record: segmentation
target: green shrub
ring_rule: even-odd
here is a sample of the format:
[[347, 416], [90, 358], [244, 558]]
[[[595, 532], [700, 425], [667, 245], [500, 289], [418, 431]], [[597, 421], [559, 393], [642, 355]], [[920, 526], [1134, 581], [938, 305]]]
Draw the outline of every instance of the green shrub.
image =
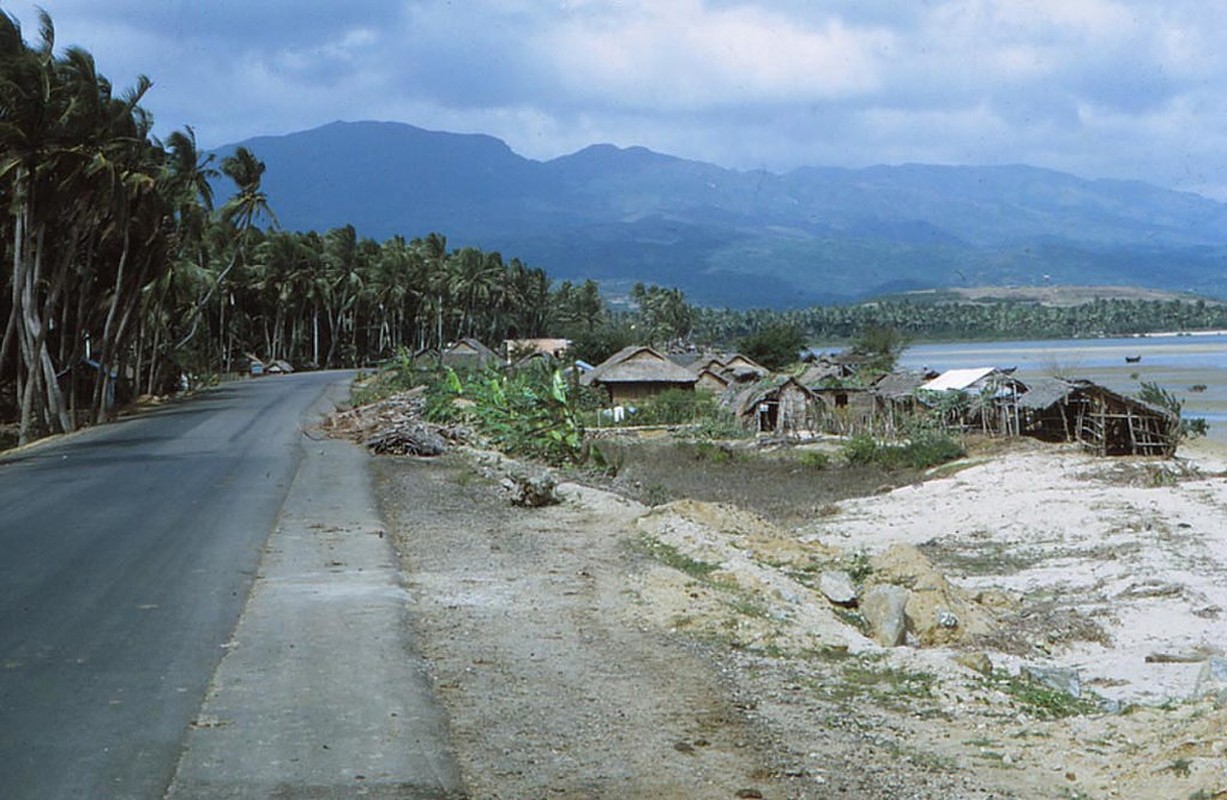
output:
[[822, 470], [827, 468], [830, 464], [830, 457], [827, 453], [820, 451], [804, 451], [799, 457], [799, 463], [803, 466], [817, 470]]
[[903, 447], [903, 458], [908, 465], [916, 469], [924, 469], [958, 459], [964, 456], [966, 452], [962, 445], [948, 434], [931, 432], [914, 438]]
[[947, 433], [935, 431], [921, 431], [914, 435], [907, 443], [900, 445], [881, 444], [868, 435], [859, 435], [851, 438], [843, 445], [842, 454], [848, 465], [874, 465], [888, 469], [907, 467], [915, 469], [925, 469], [965, 456], [965, 451], [961, 444]]
[[879, 452], [881, 448], [876, 440], [866, 434], [859, 434], [846, 441], [842, 447], [841, 452], [846, 462], [851, 465], [868, 465], [877, 463], [880, 457]]
[[568, 385], [559, 372], [539, 368], [523, 370], [509, 376], [494, 369], [462, 375], [448, 368], [428, 393], [426, 415], [429, 420], [441, 423], [463, 421], [496, 448], [511, 455], [541, 460], [551, 464], [580, 463], [587, 459], [589, 451], [584, 438], [584, 429]]

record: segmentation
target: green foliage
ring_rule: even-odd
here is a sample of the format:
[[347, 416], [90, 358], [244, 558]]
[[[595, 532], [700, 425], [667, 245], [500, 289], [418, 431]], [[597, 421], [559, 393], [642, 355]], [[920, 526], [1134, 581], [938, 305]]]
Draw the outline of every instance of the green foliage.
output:
[[904, 444], [889, 444], [880, 442], [865, 434], [854, 436], [845, 443], [841, 452], [848, 465], [874, 465], [888, 469], [904, 468], [925, 469], [955, 460], [965, 455], [965, 450], [959, 442], [944, 432], [932, 430], [922, 430], [917, 432]]
[[863, 358], [865, 366], [874, 371], [888, 372], [894, 369], [899, 357], [907, 347], [906, 339], [899, 329], [889, 325], [869, 324], [864, 327], [855, 338], [852, 348], [853, 352]]
[[1040, 719], [1058, 719], [1095, 713], [1101, 709], [1100, 703], [1096, 695], [1075, 697], [1063, 691], [1050, 687], [1021, 675], [1011, 675], [1000, 671], [996, 671], [985, 679], [986, 684], [1008, 695], [1031, 716]]
[[462, 421], [473, 426], [476, 432], [496, 448], [513, 456], [536, 459], [552, 464], [581, 463], [590, 455], [584, 439], [584, 430], [567, 384], [559, 372], [542, 369], [527, 369], [508, 375], [493, 369], [464, 375], [448, 368], [428, 393], [426, 418], [439, 423]]
[[593, 365], [597, 365], [622, 349], [636, 343], [636, 333], [626, 321], [611, 321], [594, 328], [576, 331], [569, 336], [571, 343], [567, 353], [570, 358], [581, 360]]
[[882, 447], [875, 439], [867, 434], [859, 434], [847, 440], [841, 448], [841, 453], [848, 464], [857, 466], [875, 464], [880, 457], [879, 453]]
[[645, 536], [640, 540], [648, 553], [656, 560], [665, 565], [678, 570], [689, 576], [700, 580], [705, 579], [712, 573], [719, 569], [719, 564], [699, 561], [682, 554], [676, 547], [652, 537]]
[[1153, 382], [1141, 382], [1137, 397], [1144, 402], [1165, 409], [1174, 415], [1178, 421], [1177, 434], [1177, 441], [1208, 435], [1209, 423], [1203, 418], [1186, 418], [1182, 415], [1184, 403], [1182, 399]]
[[756, 361], [771, 370], [780, 370], [796, 362], [801, 351], [806, 345], [805, 334], [798, 325], [786, 323], [777, 323], [768, 326], [742, 339], [738, 345], [739, 352]]
[[715, 463], [728, 463], [736, 460], [737, 455], [733, 450], [705, 441], [700, 441], [695, 446], [695, 456], [697, 460]]
[[830, 457], [827, 453], [820, 451], [812, 450], [801, 453], [798, 460], [801, 465], [816, 470], [825, 470], [830, 464]]
[[699, 309], [693, 335], [702, 340], [733, 341], [775, 324], [794, 324], [801, 328], [811, 341], [852, 341], [872, 327], [893, 328], [906, 339], [953, 340], [1016, 339], [1065, 339], [1176, 330], [1227, 330], [1227, 304], [1190, 300], [1098, 299], [1080, 304], [1060, 306], [1009, 300], [970, 302], [927, 302], [917, 299], [888, 299], [853, 305], [818, 306], [791, 311]]
[[639, 405], [633, 419], [636, 425], [672, 425], [691, 424], [703, 419], [716, 419], [721, 412], [715, 398], [710, 393], [679, 389], [669, 389], [653, 397]]
[[656, 344], [689, 339], [695, 322], [695, 309], [686, 303], [683, 292], [676, 288], [665, 288], [638, 283], [631, 289], [630, 297], [638, 308], [638, 320], [640, 333], [650, 344]]
[[402, 347], [397, 352], [393, 359], [381, 366], [379, 370], [370, 377], [356, 381], [351, 397], [351, 402], [356, 406], [376, 402], [399, 392], [406, 391], [428, 382], [428, 373], [416, 366], [409, 351]]

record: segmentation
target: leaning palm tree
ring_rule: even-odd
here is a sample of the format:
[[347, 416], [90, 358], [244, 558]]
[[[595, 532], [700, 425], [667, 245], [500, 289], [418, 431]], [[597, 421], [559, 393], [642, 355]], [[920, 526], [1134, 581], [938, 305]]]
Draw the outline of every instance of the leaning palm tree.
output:
[[[223, 205], [220, 211], [220, 220], [234, 230], [233, 245], [229, 262], [215, 277], [193, 311], [192, 325], [188, 333], [177, 343], [176, 348], [185, 346], [197, 333], [203, 312], [223, 286], [230, 272], [245, 259], [247, 247], [257, 220], [265, 218], [276, 228], [277, 220], [268, 203], [268, 199], [261, 186], [266, 166], [248, 148], [241, 146], [221, 162], [221, 172], [235, 183], [237, 190], [235, 195]], [[224, 342], [226, 335], [223, 306], [219, 311], [219, 337], [221, 343], [223, 369], [226, 363]]]

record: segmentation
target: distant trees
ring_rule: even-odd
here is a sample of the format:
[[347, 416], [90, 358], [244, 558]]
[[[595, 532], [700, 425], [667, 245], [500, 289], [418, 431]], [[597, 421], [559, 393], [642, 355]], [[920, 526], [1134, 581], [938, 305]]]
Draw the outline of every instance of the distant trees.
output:
[[805, 333], [795, 324], [775, 323], [745, 337], [738, 343], [738, 351], [769, 369], [778, 370], [792, 364], [798, 360], [800, 352], [806, 345]]
[[932, 303], [890, 301], [779, 311], [760, 309], [741, 311], [697, 308], [693, 335], [702, 340], [731, 341], [778, 324], [796, 325], [813, 341], [853, 341], [872, 328], [891, 329], [906, 340], [1045, 339], [1061, 339], [1132, 334], [1157, 331], [1206, 330], [1227, 329], [1227, 304], [1195, 300], [1153, 300], [1101, 299], [1079, 305], [1051, 306], [1022, 302], [952, 302]]

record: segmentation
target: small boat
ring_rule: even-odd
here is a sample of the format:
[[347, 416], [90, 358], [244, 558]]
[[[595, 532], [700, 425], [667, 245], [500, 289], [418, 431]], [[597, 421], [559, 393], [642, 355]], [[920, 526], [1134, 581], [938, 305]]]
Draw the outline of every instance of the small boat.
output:
[[1139, 363], [1143, 357], [1140, 355], [1135, 355], [1133, 356], [1125, 356], [1125, 363]]

